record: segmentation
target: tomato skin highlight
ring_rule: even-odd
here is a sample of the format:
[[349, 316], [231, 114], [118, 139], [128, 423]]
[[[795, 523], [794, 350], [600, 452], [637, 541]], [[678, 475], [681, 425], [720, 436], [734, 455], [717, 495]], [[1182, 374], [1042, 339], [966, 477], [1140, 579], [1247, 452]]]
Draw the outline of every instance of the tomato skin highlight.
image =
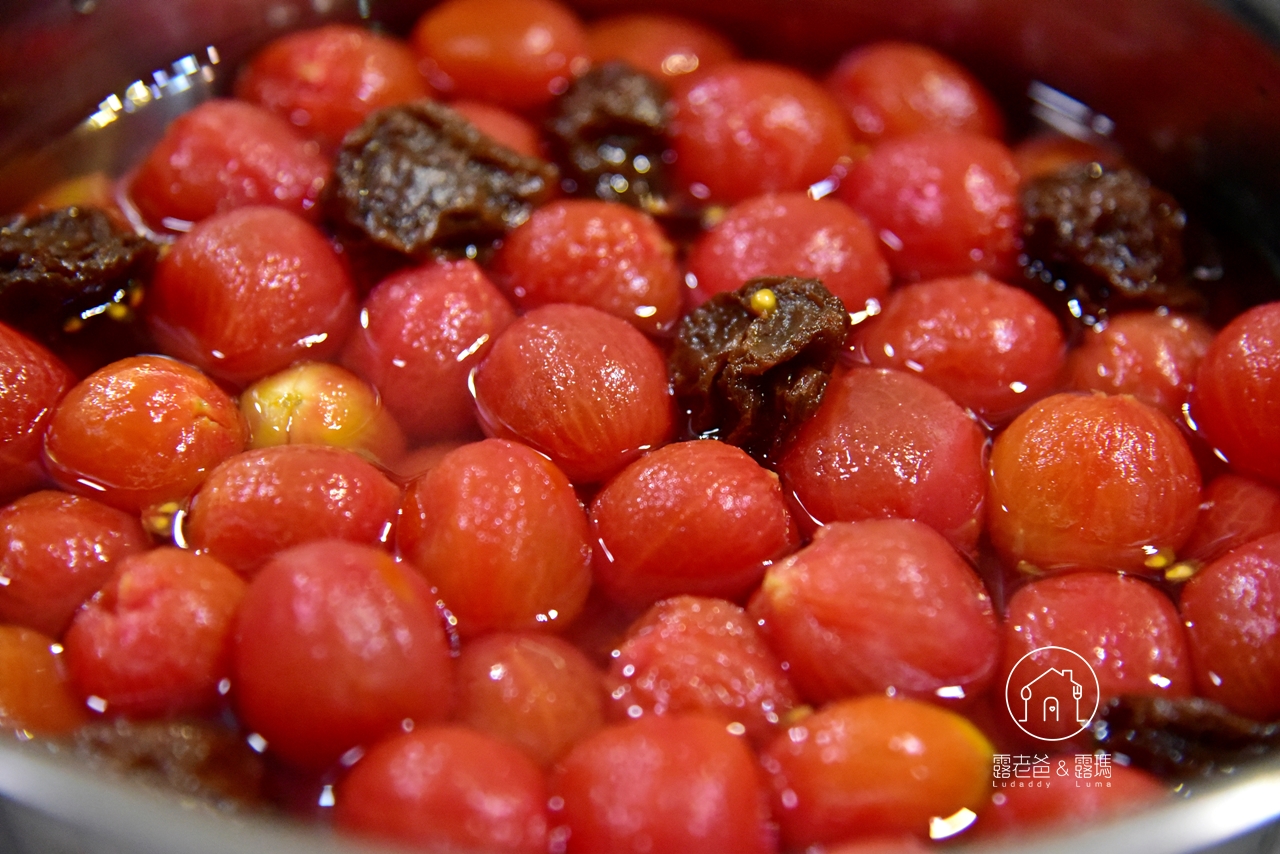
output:
[[601, 674], [580, 649], [560, 637], [528, 632], [496, 632], [464, 644], [457, 660], [458, 708], [455, 719], [478, 731], [484, 732], [521, 749], [542, 768], [549, 767], [573, 746], [603, 725], [603, 695]]
[[768, 275], [784, 275], [818, 279], [853, 312], [863, 311], [871, 301], [883, 300], [890, 287], [890, 271], [875, 233], [866, 218], [834, 199], [814, 199], [802, 192], [765, 193], [745, 200], [730, 208], [721, 220], [695, 240], [686, 263], [690, 274], [697, 282], [690, 295], [696, 305], [718, 293], [736, 290], [751, 278]]
[[879, 518], [910, 518], [929, 524], [965, 554], [975, 554], [980, 533], [987, 490], [985, 467], [988, 442], [981, 428], [946, 393], [917, 376], [905, 372], [859, 366], [834, 372], [816, 414], [804, 424], [783, 452], [777, 468], [783, 485], [814, 524]]
[[35, 630], [20, 626], [0, 625], [0, 729], [9, 729], [50, 736], [67, 735], [90, 720], [83, 704], [70, 686], [63, 656], [53, 651], [54, 639]]
[[40, 460], [43, 437], [55, 405], [65, 392], [75, 384], [76, 378], [68, 367], [47, 348], [6, 324], [0, 324], [0, 501], [12, 500], [47, 481]]
[[213, 99], [192, 109], [175, 120], [128, 181], [129, 198], [150, 226], [158, 231], [181, 231], [218, 213], [253, 205], [272, 205], [313, 222], [319, 219], [319, 202], [329, 174], [330, 163], [284, 119], [255, 104], [233, 99]]
[[515, 310], [478, 264], [468, 260], [436, 262], [401, 270], [382, 279], [364, 300], [357, 325], [341, 355], [342, 364], [375, 387], [407, 437], [418, 442], [434, 442], [467, 436], [477, 430], [475, 407], [467, 382], [471, 373], [491, 349], [495, 340], [515, 319]]
[[1062, 393], [1042, 399], [1015, 419], [995, 441], [991, 453], [988, 531], [996, 550], [1011, 569], [1022, 562], [1046, 571], [1076, 568], [1112, 569], [1148, 575], [1159, 573], [1190, 535], [1197, 517], [1201, 488], [1199, 468], [1180, 429], [1160, 412], [1128, 395]]
[[55, 639], [60, 638], [79, 607], [107, 581], [120, 559], [149, 549], [153, 544], [135, 516], [88, 498], [51, 489], [30, 493], [0, 510], [0, 575], [7, 580], [0, 588], [0, 622], [30, 627]]
[[585, 31], [575, 12], [554, 0], [449, 0], [428, 10], [416, 23], [409, 38], [432, 87], [445, 97], [477, 99], [520, 112], [543, 107], [587, 66]]
[[852, 166], [837, 190], [837, 196], [868, 218], [879, 233], [893, 274], [897, 279], [912, 281], [978, 273], [1012, 281], [1017, 274], [1020, 219], [1017, 191], [1019, 178], [1009, 149], [997, 140], [973, 134], [927, 132], [885, 141]]
[[1280, 384], [1280, 301], [1251, 308], [1233, 320], [1215, 337], [1199, 366], [1189, 400], [1190, 415], [1204, 437], [1229, 463], [1235, 472], [1260, 478], [1274, 485], [1280, 485]]
[[546, 781], [536, 766], [517, 749], [481, 733], [458, 726], [438, 726], [395, 734], [375, 744], [337, 785], [334, 820], [339, 829], [368, 837], [440, 850], [480, 850], [510, 854], [541, 854], [547, 850]]
[[1186, 622], [1196, 689], [1203, 696], [1225, 705], [1230, 711], [1258, 720], [1271, 720], [1280, 714], [1280, 637], [1274, 617], [1280, 598], [1280, 534], [1272, 534], [1233, 549], [1199, 571], [1182, 589], [1179, 611]]
[[147, 301], [147, 326], [165, 353], [188, 362], [218, 379], [240, 388], [303, 359], [322, 361], [336, 355], [356, 322], [356, 292], [351, 276], [321, 231], [295, 215], [270, 207], [244, 207], [206, 219], [180, 238], [159, 262]]
[[396, 541], [398, 550], [438, 589], [464, 638], [487, 632], [538, 629], [555, 631], [572, 622], [583, 608], [590, 582], [590, 548], [586, 513], [565, 475], [546, 457], [517, 442], [491, 439], [465, 445], [447, 454], [432, 469], [408, 486], [401, 509]]
[[267, 749], [297, 768], [320, 772], [353, 747], [367, 745], [400, 727], [405, 719], [427, 724], [446, 719], [452, 707], [453, 677], [450, 652], [434, 592], [411, 566], [396, 562], [388, 553], [372, 547], [334, 539], [297, 546], [273, 557], [250, 583], [236, 622], [233, 678], [236, 706], [246, 728], [266, 739]]
[[250, 578], [275, 554], [293, 546], [319, 539], [339, 539], [385, 547], [390, 540], [401, 497], [401, 489], [376, 467], [350, 451], [318, 445], [287, 445], [244, 452], [228, 459], [214, 469], [189, 502], [184, 523], [185, 539], [191, 548], [214, 556], [242, 575]]
[[926, 131], [972, 133], [999, 139], [1003, 134], [1003, 117], [993, 97], [967, 70], [940, 53], [922, 45], [888, 41], [869, 44], [850, 51], [841, 57], [823, 82], [848, 115], [855, 138], [870, 145], [889, 139]]
[[895, 290], [885, 301], [880, 314], [856, 327], [853, 336], [858, 354], [874, 366], [914, 372], [941, 389], [988, 424], [1001, 426], [1035, 401], [1058, 389], [1067, 352], [1061, 326], [1047, 308], [1026, 291], [981, 275], [937, 279], [905, 285]]
[[994, 681], [999, 655], [999, 631], [993, 605], [979, 577], [944, 538], [922, 523], [899, 519], [828, 523], [816, 533], [810, 545], [771, 567], [750, 605], [773, 649], [789, 666], [789, 676], [804, 698], [816, 704], [855, 695], [887, 693], [943, 703], [963, 702], [984, 693]]
[[44, 440], [44, 462], [53, 480], [67, 490], [95, 498], [125, 511], [138, 512], [160, 505], [181, 502], [219, 462], [245, 449], [248, 429], [233, 399], [201, 371], [175, 360], [158, 356], [135, 356], [109, 364], [71, 388], [54, 411]]
[[621, 854], [625, 852], [713, 850], [725, 854], [766, 854], [773, 849], [766, 826], [768, 813], [754, 757], [741, 738], [729, 734], [720, 718], [697, 715], [654, 717], [609, 726], [577, 745], [559, 765], [551, 789], [564, 805], [552, 818], [568, 830], [568, 854]]
[[652, 451], [613, 477], [597, 494], [590, 511], [596, 545], [593, 562], [595, 583], [613, 600], [632, 607], [642, 607], [673, 595], [690, 594], [738, 599], [756, 588], [767, 564], [796, 548], [800, 540], [777, 478], [736, 447], [710, 439], [670, 444]]
[[591, 306], [633, 324], [639, 331], [656, 336], [671, 331], [683, 308], [683, 287], [674, 247], [652, 216], [622, 205], [589, 199], [556, 200], [534, 211], [527, 221], [508, 233], [490, 267], [493, 275], [522, 310], [555, 303], [568, 303]]
[[73, 684], [82, 697], [104, 701], [106, 714], [142, 718], [206, 713], [215, 709], [220, 701], [219, 682], [230, 675], [231, 629], [245, 591], [245, 582], [217, 560], [168, 546], [123, 558], [109, 582], [76, 614], [64, 638], [68, 668]]
[[657, 346], [627, 322], [585, 305], [553, 304], [530, 310], [505, 330], [474, 374], [473, 385], [480, 424], [490, 437], [521, 441], [551, 458], [576, 485], [605, 480], [642, 454], [669, 441], [674, 433], [674, 407], [665, 361]]
[[852, 147], [845, 121], [837, 105], [821, 86], [798, 71], [774, 63], [737, 61], [717, 66], [676, 90], [670, 131], [678, 178], [697, 195], [730, 205], [765, 192], [801, 191], [831, 175], [841, 157], [849, 156]]
[[627, 629], [626, 635], [611, 653], [606, 683], [609, 698], [608, 711], [613, 720], [633, 719], [645, 715], [696, 713], [714, 714], [740, 726], [757, 748], [777, 733], [783, 719], [800, 703], [793, 686], [755, 621], [742, 608], [723, 600], [685, 595], [657, 602]]
[[426, 81], [417, 68], [416, 59], [406, 43], [357, 26], [334, 24], [291, 33], [271, 41], [240, 69], [235, 82], [235, 97], [262, 106], [289, 122], [308, 138], [316, 140], [327, 154], [336, 151], [344, 136], [377, 109], [424, 98], [428, 95]]
[[798, 722], [777, 737], [764, 752], [761, 760], [773, 783], [774, 815], [781, 825], [783, 846], [793, 850], [857, 838], [902, 833], [928, 838], [930, 818], [950, 816], [962, 809], [977, 809], [990, 787], [993, 749], [987, 740], [967, 719], [927, 703], [906, 699], [871, 696], [839, 701]]

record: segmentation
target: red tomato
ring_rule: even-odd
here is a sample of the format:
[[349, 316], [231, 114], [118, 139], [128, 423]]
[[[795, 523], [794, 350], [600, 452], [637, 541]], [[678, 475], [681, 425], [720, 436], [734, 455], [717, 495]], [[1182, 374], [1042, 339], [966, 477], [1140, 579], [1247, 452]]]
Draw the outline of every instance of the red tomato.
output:
[[314, 221], [320, 218], [319, 202], [329, 175], [329, 162], [284, 119], [255, 104], [221, 98], [201, 104], [176, 119], [132, 176], [128, 185], [129, 198], [149, 224], [159, 231], [186, 232], [192, 224], [216, 214], [251, 205], [273, 205]]
[[652, 851], [716, 851], [722, 854], [763, 854], [773, 849], [766, 828], [767, 812], [754, 758], [743, 740], [728, 733], [723, 719], [701, 716], [662, 716], [609, 726], [577, 745], [559, 765], [553, 787], [561, 808], [551, 817], [567, 830], [567, 854], [641, 854]]
[[233, 682], [237, 709], [245, 726], [265, 740], [267, 749], [294, 767], [321, 771], [353, 747], [368, 746], [402, 726], [405, 720], [425, 724], [447, 719], [452, 705], [453, 677], [449, 646], [434, 592], [413, 568], [372, 547], [341, 541], [321, 541], [292, 548], [273, 557], [249, 585], [236, 623]]
[[669, 132], [676, 155], [676, 173], [695, 196], [731, 204], [767, 192], [800, 191], [831, 176], [840, 158], [850, 155], [852, 144], [840, 110], [821, 86], [794, 69], [769, 63], [738, 61], [719, 65], [677, 90]]
[[567, 88], [570, 80], [587, 68], [585, 32], [574, 11], [554, 0], [448, 0], [427, 11], [414, 26], [410, 42], [427, 70], [427, 78], [435, 89], [445, 96], [479, 99], [518, 111], [541, 107]]
[[438, 850], [473, 850], [506, 854], [544, 854], [547, 845], [546, 782], [537, 767], [517, 749], [478, 732], [460, 727], [435, 727], [394, 735], [374, 745], [338, 785], [334, 821], [339, 828], [373, 838]]
[[324, 360], [336, 354], [356, 322], [356, 292], [348, 271], [320, 231], [291, 213], [268, 207], [245, 207], [207, 219], [179, 239], [159, 263], [148, 295], [147, 318], [150, 330], [165, 353], [189, 362], [217, 378], [240, 387], [284, 368], [300, 359]]
[[91, 375], [70, 390], [53, 413], [45, 438], [44, 461], [53, 479], [68, 490], [90, 496], [121, 509], [137, 512], [184, 500], [219, 462], [245, 449], [247, 429], [234, 401], [204, 374], [175, 360], [156, 356], [137, 356], [114, 362]]
[[1007, 280], [1016, 275], [1020, 220], [1017, 192], [1019, 177], [1008, 148], [995, 139], [972, 134], [931, 132], [887, 140], [853, 166], [839, 188], [838, 196], [868, 218], [877, 230], [894, 276], [910, 281], [983, 272]]

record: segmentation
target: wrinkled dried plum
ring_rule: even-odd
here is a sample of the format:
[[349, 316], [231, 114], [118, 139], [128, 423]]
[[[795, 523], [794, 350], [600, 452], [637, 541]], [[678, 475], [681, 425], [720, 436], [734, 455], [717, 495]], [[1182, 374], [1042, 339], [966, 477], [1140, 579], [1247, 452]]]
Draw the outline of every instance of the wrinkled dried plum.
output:
[[157, 247], [145, 238], [118, 228], [109, 215], [95, 208], [67, 207], [30, 217], [19, 216], [0, 228], [0, 319], [44, 339], [60, 333], [75, 332], [96, 316], [125, 321], [140, 301], [155, 262]]
[[550, 142], [564, 175], [574, 182], [574, 194], [625, 203], [657, 215], [667, 213], [669, 185], [663, 155], [668, 146], [666, 135], [668, 91], [659, 81], [620, 62], [609, 62], [586, 71], [556, 101], [546, 126]]
[[1074, 316], [1090, 324], [1115, 309], [1139, 305], [1164, 305], [1189, 306], [1197, 297], [1185, 282], [1183, 238], [1186, 216], [1172, 196], [1152, 186], [1146, 177], [1128, 168], [1107, 169], [1092, 163], [1071, 166], [1029, 182], [1021, 188], [1020, 199], [1023, 212], [1024, 272], [1028, 279], [1046, 287]]
[[845, 306], [817, 280], [792, 277], [763, 277], [750, 280], [735, 292], [718, 294], [684, 317], [668, 362], [676, 396], [689, 415], [691, 429], [698, 435], [713, 436], [742, 448], [762, 460], [772, 456], [797, 427], [816, 410], [851, 326]]
[[1131, 763], [1161, 776], [1189, 778], [1225, 773], [1280, 748], [1280, 724], [1257, 722], [1231, 713], [1219, 704], [1196, 697], [1175, 699], [1143, 696], [1124, 696], [1106, 701], [1093, 728], [1094, 739], [1101, 748], [1128, 757]]
[[250, 749], [235, 729], [203, 721], [131, 721], [121, 718], [87, 725], [74, 732], [74, 744], [77, 755], [91, 765], [147, 778], [191, 796], [206, 799], [228, 809], [257, 804], [261, 798], [264, 767], [261, 757]]
[[485, 245], [526, 220], [533, 208], [549, 199], [558, 177], [554, 165], [515, 152], [490, 139], [450, 108], [435, 102], [423, 101], [380, 110], [347, 136], [340, 149], [325, 209], [338, 230], [358, 235], [380, 247], [420, 259], [474, 245]]

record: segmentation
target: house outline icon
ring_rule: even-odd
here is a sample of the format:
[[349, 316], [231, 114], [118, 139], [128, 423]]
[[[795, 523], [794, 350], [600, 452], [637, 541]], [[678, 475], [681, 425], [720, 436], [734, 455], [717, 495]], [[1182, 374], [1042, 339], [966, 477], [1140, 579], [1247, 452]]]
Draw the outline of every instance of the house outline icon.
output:
[[[1023, 716], [1017, 719], [1019, 723], [1028, 723], [1032, 699], [1035, 693], [1034, 686], [1049, 677], [1056, 676], [1067, 681], [1070, 687], [1075, 709], [1074, 719], [1077, 724], [1085, 726], [1089, 723], [1089, 719], [1080, 717], [1080, 702], [1083, 695], [1083, 686], [1074, 678], [1072, 669], [1060, 669], [1051, 667], [1022, 686], [1019, 695], [1023, 702]], [[1059, 695], [1054, 692], [1047, 692], [1038, 708], [1041, 713], [1040, 722], [1049, 723], [1051, 710], [1054, 723], [1061, 719], [1062, 710], [1059, 706]]]
[[[1007, 674], [1005, 681], [1005, 704], [1012, 723], [1025, 733], [1039, 741], [1058, 742], [1074, 737], [1091, 725], [1101, 703], [1101, 690], [1096, 673], [1089, 661], [1075, 651], [1064, 647], [1050, 645], [1034, 649], [1021, 656]], [[1071, 733], [1051, 736], [1036, 730], [1067, 719], [1070, 703], [1067, 698], [1068, 692], [1075, 705], [1074, 721], [1078, 727]], [[1036, 706], [1031, 705], [1038, 685], [1048, 688], [1050, 677], [1063, 680], [1059, 691], [1047, 691], [1054, 699], [1046, 705], [1046, 697], [1041, 697]], [[1050, 666], [1041, 670], [1034, 658], [1051, 651], [1058, 655], [1058, 667]], [[1037, 673], [1034, 678], [1026, 679], [1027, 673]], [[1063, 661], [1061, 655], [1067, 655], [1071, 660]]]

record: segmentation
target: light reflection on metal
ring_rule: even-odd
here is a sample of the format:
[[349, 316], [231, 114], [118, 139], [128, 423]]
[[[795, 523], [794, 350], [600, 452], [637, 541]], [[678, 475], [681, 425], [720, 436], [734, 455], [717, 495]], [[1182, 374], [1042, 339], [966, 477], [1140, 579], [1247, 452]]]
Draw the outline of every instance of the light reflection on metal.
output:
[[220, 61], [220, 55], [215, 46], [209, 45], [200, 53], [188, 54], [176, 60], [166, 69], [158, 69], [152, 72], [150, 82], [143, 79], [135, 80], [126, 87], [122, 95], [112, 94], [99, 103], [98, 108], [84, 123], [90, 129], [103, 128], [117, 120], [123, 114], [130, 114], [160, 98], [171, 97], [190, 90], [198, 80], [202, 84], [211, 83], [216, 77], [215, 67]]

